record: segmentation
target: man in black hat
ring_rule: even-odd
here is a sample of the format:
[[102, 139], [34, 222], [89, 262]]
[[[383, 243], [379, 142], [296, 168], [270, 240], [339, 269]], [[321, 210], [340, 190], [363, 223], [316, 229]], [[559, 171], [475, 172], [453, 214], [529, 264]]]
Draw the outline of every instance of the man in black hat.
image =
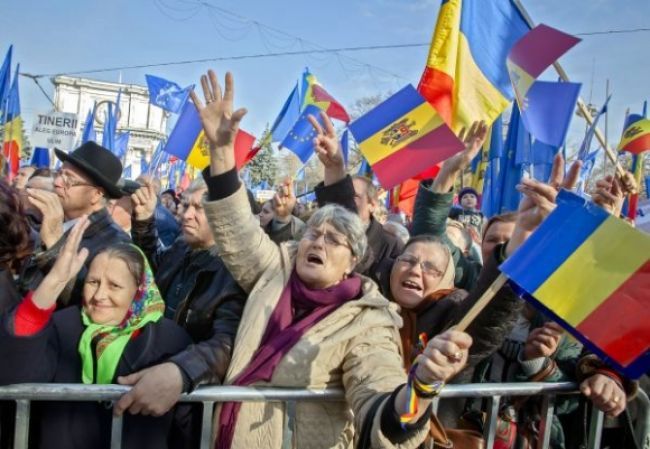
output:
[[[27, 189], [27, 198], [32, 205], [40, 210], [43, 216], [40, 237], [35, 253], [24, 269], [20, 280], [21, 286], [25, 291], [39, 285], [42, 278], [52, 267], [60, 250], [65, 243], [69, 231], [77, 220], [84, 215], [88, 215], [91, 223], [84, 234], [81, 246], [89, 251], [88, 263], [102, 249], [112, 244], [131, 240], [129, 236], [112, 220], [106, 208], [107, 199], [123, 197], [123, 193], [116, 185], [122, 173], [122, 165], [119, 159], [107, 149], [93, 142], [89, 141], [70, 153], [55, 149], [55, 154], [63, 163], [54, 180], [54, 192]], [[58, 299], [59, 308], [79, 302], [82, 284], [86, 271], [82, 269], [75, 284], [71, 282]]]

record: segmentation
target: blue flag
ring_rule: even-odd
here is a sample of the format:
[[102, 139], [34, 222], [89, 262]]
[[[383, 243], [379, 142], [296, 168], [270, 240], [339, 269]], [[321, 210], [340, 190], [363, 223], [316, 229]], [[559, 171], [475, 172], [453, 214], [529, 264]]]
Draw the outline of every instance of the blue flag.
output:
[[599, 120], [602, 115], [607, 112], [608, 104], [611, 98], [611, 94], [605, 102], [596, 116], [593, 120], [592, 124], [587, 131], [578, 153], [578, 160], [585, 161], [590, 151], [591, 147], [591, 143]]
[[573, 115], [581, 84], [577, 83], [537, 81], [532, 85], [525, 98], [521, 118], [527, 129], [535, 139], [557, 148], [561, 147], [564, 143], [571, 119]]
[[132, 177], [132, 169], [131, 165], [126, 166], [123, 171], [122, 177], [126, 179], [131, 179]]
[[166, 153], [163, 152], [163, 141], [160, 141], [156, 149], [153, 153], [149, 165], [148, 163], [147, 171], [149, 174], [156, 173], [159, 168], [163, 162], [165, 157]]
[[349, 131], [347, 128], [343, 133], [341, 139], [341, 147], [343, 155], [344, 162], [347, 167], [348, 162], [349, 150]]
[[300, 116], [300, 97], [298, 87], [298, 83], [296, 85], [287, 99], [273, 125], [271, 128], [272, 141], [277, 142], [282, 142], [286, 137]]
[[96, 102], [91, 110], [89, 110], [83, 129], [81, 143], [85, 143], [89, 141], [96, 141], [96, 132], [94, 126], [95, 117], [96, 111]]
[[118, 158], [123, 159], [127, 152], [128, 148], [128, 144], [130, 136], [130, 132], [129, 131], [117, 134], [114, 143], [114, 147], [113, 152]]
[[30, 165], [35, 166], [39, 168], [50, 168], [50, 159], [49, 148], [35, 147], [33, 151], [31, 160]]
[[115, 154], [115, 141], [116, 125], [114, 113], [113, 103], [108, 103], [107, 105], [105, 121], [103, 131], [102, 142], [102, 146], [108, 149]]
[[149, 169], [149, 165], [146, 160], [144, 156], [144, 153], [141, 154], [140, 163], [140, 173], [142, 174], [147, 173]]
[[0, 68], [0, 125], [3, 125], [5, 122], [5, 107], [7, 100], [10, 88], [10, 78], [12, 53], [13, 45], [10, 45], [2, 65]]
[[146, 80], [149, 92], [150, 103], [155, 105], [169, 112], [175, 113], [179, 113], [185, 104], [194, 85], [184, 88], [173, 82], [153, 75], [145, 75]]
[[493, 123], [490, 135], [490, 144], [488, 154], [488, 164], [486, 170], [484, 181], [483, 196], [481, 203], [482, 212], [486, 217], [490, 217], [499, 213], [500, 205], [500, 186], [499, 177], [500, 161], [503, 156], [503, 150], [504, 144], [502, 136], [503, 123], [501, 115]]
[[320, 124], [325, 127], [319, 114], [320, 110], [317, 106], [312, 105], [308, 105], [304, 110], [295, 124], [284, 140], [282, 141], [281, 146], [288, 149], [296, 154], [304, 165], [314, 153], [314, 147], [313, 140], [316, 136], [315, 130], [307, 118], [309, 115], [313, 115]]

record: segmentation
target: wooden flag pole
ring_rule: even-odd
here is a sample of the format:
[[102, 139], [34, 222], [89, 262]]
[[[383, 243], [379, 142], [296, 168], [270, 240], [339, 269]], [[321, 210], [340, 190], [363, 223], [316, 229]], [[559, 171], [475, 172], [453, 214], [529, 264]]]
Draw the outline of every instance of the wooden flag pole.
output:
[[[595, 135], [599, 142], [605, 150], [605, 152], [614, 165], [618, 176], [623, 178], [625, 174], [625, 170], [618, 161], [616, 153], [608, 144], [603, 134], [597, 126], [595, 129]], [[594, 119], [583, 100], [579, 97], [577, 101], [577, 105], [582, 115], [590, 126], [592, 125]], [[536, 27], [531, 17], [526, 10], [520, 0], [514, 0], [514, 4], [522, 15], [524, 19], [531, 28]], [[566, 82], [569, 82], [569, 77], [559, 62], [555, 61], [553, 65], [561, 79]]]
[[456, 326], [454, 326], [454, 330], [464, 332], [472, 322], [489, 303], [504, 285], [508, 279], [502, 272], [482, 295]]

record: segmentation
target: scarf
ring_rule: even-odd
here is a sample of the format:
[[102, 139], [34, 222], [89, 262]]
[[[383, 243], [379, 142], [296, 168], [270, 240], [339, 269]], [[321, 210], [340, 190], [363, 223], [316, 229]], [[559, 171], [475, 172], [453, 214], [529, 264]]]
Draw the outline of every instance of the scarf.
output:
[[138, 247], [133, 245], [141, 254], [144, 260], [145, 268], [140, 284], [129, 309], [121, 323], [116, 326], [93, 323], [83, 308], [81, 312], [82, 319], [85, 329], [81, 337], [78, 348], [82, 361], [82, 380], [84, 384], [108, 384], [112, 383], [117, 367], [125, 348], [135, 331], [142, 328], [149, 323], [156, 322], [162, 318], [165, 306], [157, 286], [154, 282], [154, 277], [146, 257]]
[[[328, 289], [310, 289], [302, 282], [294, 270], [283, 291], [276, 307], [271, 314], [260, 345], [248, 365], [230, 384], [238, 386], [246, 386], [261, 381], [270, 381], [274, 371], [280, 361], [308, 330], [343, 304], [361, 295], [361, 278], [355, 275]], [[238, 415], [242, 402], [227, 402], [222, 404], [219, 420], [219, 431], [215, 449], [230, 449], [234, 435]], [[296, 317], [296, 311], [301, 314]]]

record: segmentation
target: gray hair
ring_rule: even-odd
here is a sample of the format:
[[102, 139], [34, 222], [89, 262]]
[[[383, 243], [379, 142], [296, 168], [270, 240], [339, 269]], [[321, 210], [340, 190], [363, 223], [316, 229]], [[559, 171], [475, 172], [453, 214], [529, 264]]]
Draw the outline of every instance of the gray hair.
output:
[[351, 247], [353, 255], [360, 260], [363, 258], [367, 247], [367, 240], [363, 224], [359, 216], [338, 205], [333, 204], [329, 204], [317, 210], [311, 217], [307, 223], [307, 227], [318, 228], [325, 224], [329, 224], [346, 237]]
[[192, 181], [188, 187], [183, 193], [186, 195], [190, 195], [198, 191], [202, 190], [207, 189], [207, 185], [203, 177], [198, 177]]
[[410, 237], [410, 234], [407, 228], [401, 224], [397, 222], [391, 221], [387, 221], [383, 226], [386, 231], [392, 234], [401, 241], [405, 245], [408, 241]]

